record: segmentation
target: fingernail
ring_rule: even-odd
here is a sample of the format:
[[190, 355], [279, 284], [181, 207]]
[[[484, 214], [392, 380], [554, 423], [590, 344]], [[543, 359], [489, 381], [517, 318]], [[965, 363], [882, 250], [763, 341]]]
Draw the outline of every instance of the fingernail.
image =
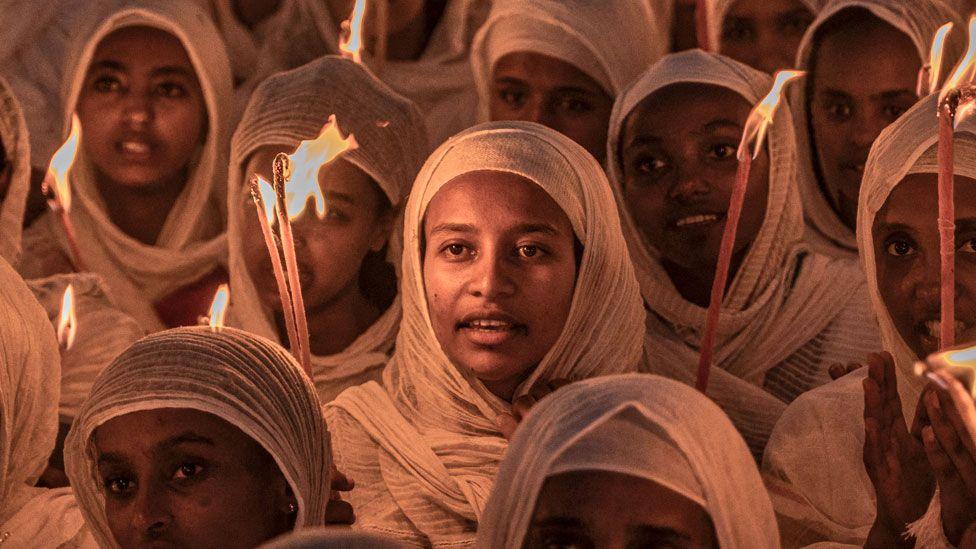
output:
[[948, 384], [940, 377], [933, 372], [929, 371], [925, 373], [925, 377], [939, 387], [944, 390], [948, 390], [949, 388]]

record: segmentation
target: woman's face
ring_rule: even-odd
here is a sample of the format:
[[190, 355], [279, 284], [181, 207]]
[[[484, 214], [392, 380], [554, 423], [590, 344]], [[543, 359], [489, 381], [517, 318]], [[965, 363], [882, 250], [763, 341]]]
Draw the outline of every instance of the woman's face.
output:
[[97, 459], [97, 473], [105, 498], [105, 510], [111, 532], [121, 547], [168, 546], [193, 548], [224, 547], [253, 547], [291, 529], [296, 516], [289, 508], [296, 502], [287, 483], [273, 459], [259, 444], [232, 425], [213, 415], [195, 410], [170, 408], [134, 412], [111, 419], [97, 428], [93, 436]]
[[778, 70], [791, 68], [803, 35], [815, 16], [801, 0], [739, 0], [731, 5], [723, 22], [721, 33], [721, 53], [750, 66], [771, 74]]
[[[939, 233], [936, 220], [938, 209], [937, 174], [912, 174], [905, 177], [894, 189], [876, 216], [872, 232], [879, 290], [882, 298], [900, 335], [921, 360], [939, 350], [941, 266]], [[955, 293], [956, 343], [976, 341], [976, 212], [976, 180], [956, 175], [955, 182], [956, 230]]]
[[83, 146], [98, 175], [116, 185], [153, 190], [182, 183], [188, 166], [204, 140], [207, 124], [207, 112], [199, 81], [185, 49], [176, 37], [162, 30], [146, 27], [127, 27], [111, 33], [98, 45], [83, 84], [76, 109], [81, 123]]
[[718, 546], [710, 516], [695, 502], [653, 481], [624, 474], [601, 471], [582, 471], [555, 475], [547, 478], [539, 494], [535, 510], [522, 549], [537, 549], [553, 547], [571, 547], [609, 549], [623, 549], [639, 547], [705, 548]]
[[[319, 185], [326, 202], [326, 216], [320, 220], [311, 202], [304, 213], [292, 223], [301, 284], [306, 307], [310, 311], [325, 308], [350, 291], [358, 291], [358, 278], [364, 259], [369, 252], [383, 250], [391, 231], [393, 216], [378, 187], [367, 174], [352, 164], [340, 158], [322, 167], [318, 174]], [[275, 311], [281, 311], [281, 304], [269, 254], [262, 238], [258, 215], [249, 192], [243, 192], [242, 213], [242, 243], [245, 264], [265, 306]], [[247, 164], [245, 175], [259, 174], [267, 181], [272, 181], [271, 168], [275, 156], [280, 152], [292, 152], [281, 147], [269, 146], [255, 151]]]
[[[659, 90], [644, 99], [626, 118], [621, 139], [620, 161], [624, 178], [624, 196], [630, 212], [648, 244], [661, 252], [663, 261], [685, 269], [714, 271], [717, 260], [738, 165], [736, 153], [751, 106], [743, 97], [728, 89], [697, 84], [677, 84]], [[743, 254], [758, 234], [765, 216], [768, 191], [768, 158], [764, 148], [753, 164], [734, 248], [735, 254]]]
[[546, 192], [527, 178], [502, 172], [480, 171], [459, 176], [439, 190], [428, 206], [424, 222], [423, 274], [431, 319], [436, 337], [446, 355], [457, 368], [471, 373], [496, 395], [508, 399], [559, 338], [570, 310], [576, 277], [575, 236], [568, 217]]
[[865, 23], [841, 29], [824, 37], [813, 55], [808, 84], [807, 113], [820, 177], [830, 200], [843, 222], [853, 231], [856, 225], [858, 194], [870, 147], [881, 131], [918, 101], [915, 90], [921, 64], [917, 50], [906, 35], [875, 17], [869, 17]]
[[605, 157], [606, 142], [613, 99], [595, 80], [571, 64], [540, 54], [525, 52], [516, 52], [504, 56], [496, 62], [492, 69], [490, 97], [490, 117], [492, 121], [507, 120], [519, 120], [539, 123], [562, 133], [583, 147], [602, 163]]

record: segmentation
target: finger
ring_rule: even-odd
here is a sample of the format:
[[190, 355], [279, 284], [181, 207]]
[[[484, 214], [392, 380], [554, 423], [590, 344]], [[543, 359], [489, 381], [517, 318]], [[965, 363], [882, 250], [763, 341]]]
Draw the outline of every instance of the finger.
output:
[[942, 448], [937, 439], [932, 426], [926, 426], [922, 431], [923, 448], [925, 448], [926, 456], [935, 474], [937, 480], [939, 484], [944, 486], [950, 475], [950, 469], [953, 467], [951, 461]]
[[897, 403], [900, 410], [900, 396], [897, 389], [896, 369], [893, 357], [889, 352], [883, 352], [876, 355], [883, 365], [885, 397], [886, 402], [891, 403]]
[[958, 549], [976, 549], [976, 521], [971, 525], [970, 525], [964, 534], [958, 546]]
[[337, 469], [333, 468], [331, 486], [332, 491], [351, 491], [355, 486], [354, 480], [348, 477], [343, 473]]
[[942, 451], [950, 461], [954, 476], [958, 477], [956, 482], [962, 482], [971, 493], [976, 493], [976, 462], [960, 438], [959, 433], [946, 414], [947, 408], [952, 410], [952, 403], [948, 394], [943, 391], [933, 391], [926, 395], [926, 405], [929, 410], [929, 416], [932, 422], [931, 429]]
[[843, 364], [835, 363], [828, 368], [828, 373], [831, 379], [835, 380], [841, 377], [847, 373], [847, 369]]
[[342, 500], [330, 500], [327, 506], [326, 512], [325, 523], [329, 525], [352, 525], [355, 521], [355, 515], [354, 510], [351, 504]]
[[497, 416], [495, 421], [498, 428], [503, 437], [507, 440], [511, 440], [517, 428], [519, 423], [513, 415], [508, 413], [502, 413]]
[[870, 477], [873, 481], [877, 480], [879, 471], [883, 465], [882, 454], [879, 438], [879, 427], [877, 419], [869, 417], [864, 420], [865, 428], [865, 441], [863, 449], [863, 459], [865, 467]]
[[523, 395], [515, 400], [512, 406], [513, 415], [517, 421], [521, 422], [538, 400], [530, 395]]
[[951, 406], [943, 399], [943, 409], [949, 417], [970, 453], [976, 456], [976, 405], [970, 392], [951, 374], [944, 370], [935, 373], [945, 382], [948, 388], [945, 392], [951, 402]]
[[880, 422], [883, 418], [883, 414], [881, 398], [881, 392], [880, 387], [875, 379], [869, 377], [864, 380], [862, 384], [864, 393], [864, 418], [872, 417]]

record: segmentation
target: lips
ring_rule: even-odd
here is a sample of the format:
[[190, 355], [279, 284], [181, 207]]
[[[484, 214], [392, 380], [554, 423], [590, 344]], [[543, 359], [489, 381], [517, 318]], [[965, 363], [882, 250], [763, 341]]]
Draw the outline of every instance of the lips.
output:
[[470, 342], [480, 347], [492, 347], [501, 345], [508, 342], [517, 337], [528, 335], [528, 326], [518, 321], [515, 317], [501, 312], [492, 313], [477, 313], [468, 315], [455, 325], [455, 329]]
[[682, 212], [668, 216], [668, 226], [673, 229], [686, 230], [704, 228], [713, 225], [722, 221], [726, 218], [726, 214], [722, 212], [695, 211], [691, 212]]
[[157, 148], [155, 141], [148, 136], [144, 135], [129, 135], [115, 142], [115, 149], [122, 157], [131, 161], [142, 162], [150, 160]]

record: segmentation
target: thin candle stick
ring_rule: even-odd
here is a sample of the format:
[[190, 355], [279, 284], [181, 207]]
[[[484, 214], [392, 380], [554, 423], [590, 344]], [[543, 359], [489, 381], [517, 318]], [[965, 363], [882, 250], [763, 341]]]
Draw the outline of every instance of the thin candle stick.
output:
[[43, 188], [45, 192], [48, 207], [57, 217], [65, 236], [68, 245], [70, 260], [76, 272], [82, 272], [87, 271], [87, 267], [82, 258], [73, 226], [68, 210], [62, 205], [51, 185], [45, 182]]
[[954, 345], [955, 327], [954, 303], [955, 299], [955, 258], [954, 149], [953, 142], [955, 110], [954, 100], [958, 97], [950, 97], [948, 101], [943, 102], [939, 107], [938, 142], [938, 200], [939, 206], [938, 223], [940, 242], [941, 276], [940, 307], [940, 347], [944, 349]]
[[709, 20], [707, 9], [707, 0], [697, 0], [695, 12], [696, 30], [696, 35], [699, 48], [705, 51], [710, 51], [711, 44], [710, 44], [708, 24]]

